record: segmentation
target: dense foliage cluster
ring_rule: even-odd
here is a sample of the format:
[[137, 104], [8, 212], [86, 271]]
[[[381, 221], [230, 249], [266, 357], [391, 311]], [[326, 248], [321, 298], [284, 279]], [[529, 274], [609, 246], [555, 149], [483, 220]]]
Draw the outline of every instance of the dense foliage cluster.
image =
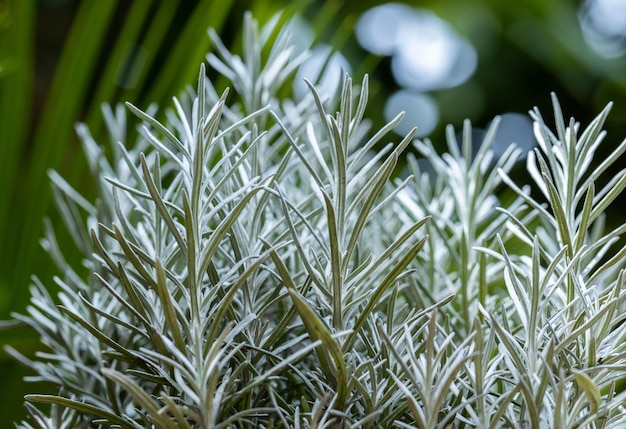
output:
[[[292, 75], [305, 56], [294, 56], [286, 32], [277, 33], [271, 24], [260, 30], [249, 16], [245, 22], [243, 56], [231, 55], [213, 34], [216, 52], [207, 63], [230, 82], [231, 93], [218, 94], [201, 65], [197, 88], [175, 100], [171, 112], [127, 106], [142, 122], [138, 140], [129, 142], [125, 107], [103, 109], [112, 144], [110, 154], [92, 139], [85, 124], [77, 128], [100, 192], [96, 203], [88, 202], [57, 174], [51, 173], [57, 204], [92, 275], [87, 280], [66, 262], [50, 225], [43, 244], [65, 274], [56, 280], [62, 291], [54, 298], [38, 280], [34, 285], [28, 315], [15, 315], [38, 331], [47, 350], [32, 361], [11, 352], [60, 390], [58, 395], [27, 395], [30, 421], [21, 428], [117, 428], [338, 427], [491, 427], [618, 428], [625, 424], [623, 299], [625, 249], [616, 245], [626, 226], [605, 230], [603, 212], [626, 186], [624, 171], [596, 190], [595, 181], [626, 150], [626, 140], [604, 161], [592, 163], [609, 107], [582, 132], [573, 120], [566, 124], [554, 97], [556, 133], [533, 111], [538, 148], [526, 158], [534, 189], [516, 184], [508, 175], [521, 153], [513, 146], [496, 160], [490, 150], [497, 120], [481, 143], [472, 141], [468, 122], [458, 143], [453, 130], [448, 133], [449, 152], [440, 156], [429, 141], [415, 141], [411, 134], [374, 152], [400, 118], [371, 133], [364, 118], [368, 95], [367, 77], [356, 87], [348, 77], [334, 99], [322, 99], [310, 83], [310, 93], [298, 101], [284, 96]], [[396, 178], [398, 159], [409, 146], [430, 166], [427, 173], [412, 155], [407, 156], [407, 178]], [[54, 404], [48, 414], [32, 404]], [[513, 197], [499, 197], [505, 187]]]

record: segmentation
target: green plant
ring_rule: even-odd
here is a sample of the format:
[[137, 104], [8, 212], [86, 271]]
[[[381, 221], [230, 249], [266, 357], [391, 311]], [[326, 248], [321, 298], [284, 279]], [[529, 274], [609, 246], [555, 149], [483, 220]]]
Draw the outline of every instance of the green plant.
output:
[[[592, 167], [593, 154], [605, 135], [601, 130], [609, 107], [578, 136], [578, 123], [565, 126], [556, 97], [554, 103], [557, 134], [552, 133], [536, 110], [533, 114], [540, 146], [528, 159], [528, 169], [545, 202], [515, 184], [508, 174], [520, 154], [513, 146], [497, 161], [490, 150], [497, 120], [472, 159], [471, 127], [467, 122], [460, 147], [449, 129], [449, 154], [439, 155], [428, 141], [413, 143], [435, 171], [423, 174], [414, 158], [408, 160], [411, 177], [392, 179], [401, 155], [413, 141], [412, 134], [374, 153], [373, 149], [401, 118], [370, 134], [364, 118], [368, 95], [367, 77], [356, 87], [348, 77], [334, 99], [322, 100], [311, 82], [309, 94], [298, 101], [282, 96], [303, 56], [293, 58], [286, 35], [270, 23], [262, 29], [247, 15], [242, 58], [231, 54], [215, 38], [216, 52], [207, 63], [229, 80], [232, 91], [218, 94], [201, 65], [197, 88], [182, 95], [166, 113], [126, 106], [142, 123], [133, 141], [124, 107], [103, 108], [113, 148], [108, 157], [83, 124], [77, 128], [99, 189], [99, 199], [91, 204], [56, 173], [50, 173], [58, 206], [91, 274], [87, 279], [65, 261], [52, 225], [48, 225], [43, 244], [64, 275], [55, 281], [62, 290], [55, 298], [36, 279], [28, 314], [14, 317], [38, 330], [46, 349], [31, 361], [10, 348], [11, 353], [60, 390], [58, 395], [27, 395], [30, 422], [20, 423], [21, 428], [98, 427], [143, 428], [322, 427], [621, 427], [626, 419], [622, 386], [625, 368], [623, 311], [624, 249], [614, 249], [626, 226], [605, 232], [602, 213], [626, 185], [623, 171], [597, 193], [593, 185], [626, 148], [626, 140], [604, 162]], [[516, 196], [499, 200], [503, 184]], [[32, 404], [53, 404], [49, 415]]]

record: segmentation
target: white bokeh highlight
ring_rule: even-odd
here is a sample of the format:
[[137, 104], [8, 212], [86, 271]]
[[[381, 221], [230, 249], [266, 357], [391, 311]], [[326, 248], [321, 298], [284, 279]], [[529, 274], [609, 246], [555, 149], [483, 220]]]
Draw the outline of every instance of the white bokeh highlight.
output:
[[430, 96], [408, 90], [400, 90], [391, 95], [386, 104], [384, 110], [385, 121], [390, 121], [403, 111], [405, 115], [401, 121], [394, 130], [397, 134], [404, 135], [408, 134], [412, 128], [417, 127], [416, 137], [421, 137], [430, 134], [436, 126], [439, 120], [439, 113], [437, 104]]
[[626, 55], [626, 0], [586, 0], [582, 5], [579, 12], [579, 20], [583, 34], [588, 44], [597, 52], [603, 56], [609, 58], [614, 58]]
[[456, 86], [466, 81], [475, 71], [477, 64], [477, 53], [473, 46], [459, 35], [448, 23], [431, 12], [412, 8], [404, 4], [390, 3], [370, 9], [364, 13], [357, 23], [356, 34], [357, 39], [364, 48], [375, 54], [392, 56], [391, 67], [394, 78], [400, 86], [424, 92]]
[[439, 114], [436, 102], [424, 93], [453, 87], [463, 84], [472, 76], [476, 69], [478, 60], [477, 52], [471, 43], [458, 34], [450, 24], [430, 11], [415, 8], [399, 3], [388, 3], [373, 8], [365, 12], [357, 22], [356, 37], [362, 47], [373, 54], [391, 56], [391, 72], [396, 82], [402, 89], [390, 97], [385, 106], [385, 116], [388, 121], [401, 111], [406, 111], [406, 116], [396, 130], [399, 134], [405, 134], [414, 126], [418, 126], [418, 136], [425, 136], [434, 130], [439, 120]]

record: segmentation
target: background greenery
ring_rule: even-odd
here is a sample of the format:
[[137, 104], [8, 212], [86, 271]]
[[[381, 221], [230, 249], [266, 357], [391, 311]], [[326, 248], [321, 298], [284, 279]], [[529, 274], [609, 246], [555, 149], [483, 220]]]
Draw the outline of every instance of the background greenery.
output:
[[[171, 97], [197, 78], [197, 65], [211, 48], [205, 28], [214, 27], [233, 51], [237, 51], [243, 12], [248, 9], [262, 23], [284, 7], [283, 20], [298, 12], [313, 25], [318, 40], [330, 43], [348, 58], [357, 82], [365, 72], [371, 74], [371, 101], [368, 116], [382, 120], [382, 105], [395, 88], [387, 59], [369, 55], [357, 44], [352, 30], [361, 13], [382, 1], [314, 1], [226, 0], [218, 1], [132, 0], [56, 1], [0, 0], [0, 319], [8, 319], [12, 311], [22, 311], [28, 302], [28, 280], [34, 273], [48, 285], [55, 272], [52, 264], [39, 244], [44, 218], [59, 219], [51, 203], [47, 169], [56, 169], [81, 192], [89, 195], [93, 187], [73, 128], [76, 121], [87, 122], [96, 141], [103, 137], [100, 103], [129, 101], [143, 108], [154, 102], [168, 106]], [[536, 104], [545, 112], [550, 111], [549, 91], [557, 92], [565, 113], [586, 124], [612, 99], [616, 104], [606, 126], [609, 132], [608, 141], [617, 144], [626, 133], [626, 58], [604, 59], [593, 52], [583, 41], [576, 15], [580, 2], [569, 0], [506, 2], [494, 0], [432, 0], [407, 3], [434, 11], [470, 40], [478, 51], [478, 69], [469, 81], [458, 87], [433, 93], [441, 112], [440, 124], [431, 137], [434, 142], [443, 144], [443, 125], [450, 122], [457, 126], [468, 116], [477, 126], [486, 126], [495, 115], [507, 112], [526, 112]], [[23, 418], [22, 396], [28, 391], [42, 391], [44, 387], [21, 382], [26, 372], [0, 351], [0, 419], [5, 422]], [[10, 344], [29, 355], [37, 349], [35, 334], [21, 328], [0, 333], [0, 343]]]

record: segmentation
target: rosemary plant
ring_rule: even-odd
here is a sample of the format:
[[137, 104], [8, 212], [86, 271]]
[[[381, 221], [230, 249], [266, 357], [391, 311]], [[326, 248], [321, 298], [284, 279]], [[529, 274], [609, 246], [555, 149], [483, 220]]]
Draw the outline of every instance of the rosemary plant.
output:
[[[18, 428], [165, 428], [293, 427], [297, 428], [480, 427], [619, 428], [626, 424], [624, 377], [626, 368], [623, 290], [625, 247], [616, 246], [626, 226], [606, 231], [603, 212], [626, 186], [624, 170], [596, 192], [595, 183], [626, 149], [626, 140], [601, 164], [592, 162], [610, 105], [581, 133], [573, 120], [566, 126], [555, 97], [556, 134], [545, 123], [538, 111], [532, 112], [539, 148], [527, 157], [527, 167], [543, 200], [533, 197], [528, 186], [517, 185], [508, 174], [521, 153], [513, 146], [496, 160], [490, 148], [498, 120], [480, 143], [471, 141], [471, 125], [466, 122], [460, 145], [449, 128], [447, 154], [439, 155], [429, 141], [414, 141], [411, 134], [374, 152], [402, 117], [371, 133], [364, 118], [368, 95], [367, 77], [357, 86], [347, 77], [335, 100], [321, 99], [311, 82], [309, 95], [298, 101], [286, 97], [293, 73], [304, 58], [289, 47], [287, 32], [277, 32], [275, 21], [260, 29], [249, 15], [245, 19], [242, 57], [231, 54], [211, 31], [215, 53], [206, 57], [209, 66], [230, 82], [231, 90], [218, 94], [201, 64], [197, 87], [174, 100], [174, 108], [161, 113], [131, 105], [103, 108], [111, 142], [109, 153], [93, 140], [86, 125], [76, 127], [100, 191], [97, 202], [87, 201], [56, 173], [50, 173], [58, 206], [91, 274], [87, 279], [66, 263], [51, 224], [42, 243], [64, 274], [55, 280], [61, 292], [51, 297], [43, 283], [35, 279], [28, 314], [14, 317], [38, 330], [45, 349], [32, 360], [11, 349], [11, 353], [59, 390], [57, 395], [32, 394], [25, 397], [30, 419]], [[429, 162], [434, 172], [422, 173], [414, 156], [408, 156], [409, 178], [391, 179], [401, 155], [409, 146]], [[141, 121], [137, 134], [127, 129], [127, 111]], [[506, 186], [516, 194], [516, 198], [498, 199]]]

